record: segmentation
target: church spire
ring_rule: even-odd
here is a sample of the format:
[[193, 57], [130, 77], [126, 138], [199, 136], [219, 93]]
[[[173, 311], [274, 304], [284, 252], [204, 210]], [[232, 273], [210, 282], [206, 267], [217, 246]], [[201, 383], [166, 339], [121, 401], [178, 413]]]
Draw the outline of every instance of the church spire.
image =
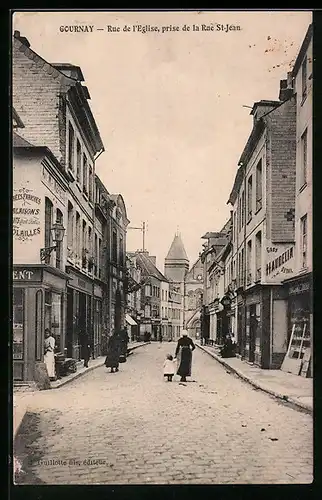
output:
[[177, 231], [175, 235], [167, 255], [166, 257], [166, 261], [170, 261], [168, 260], [175, 261], [184, 261], [189, 262], [188, 256], [187, 255], [179, 232], [177, 228]]

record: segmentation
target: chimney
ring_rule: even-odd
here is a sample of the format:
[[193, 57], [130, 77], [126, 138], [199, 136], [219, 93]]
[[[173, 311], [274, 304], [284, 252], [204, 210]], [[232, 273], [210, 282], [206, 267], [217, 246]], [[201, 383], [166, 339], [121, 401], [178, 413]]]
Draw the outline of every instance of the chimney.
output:
[[30, 46], [30, 44], [27, 38], [21, 36], [20, 31], [16, 30], [14, 32], [14, 38], [18, 39], [21, 43], [29, 48]]
[[281, 80], [280, 81], [280, 85], [279, 100], [281, 101], [285, 101], [291, 98], [293, 94], [293, 82], [292, 73], [288, 71], [287, 75], [287, 79]]
[[261, 101], [255, 102], [251, 111], [250, 114], [253, 115], [253, 124], [255, 125], [258, 120], [264, 115], [276, 108], [279, 104], [280, 106], [280, 101], [262, 100]]

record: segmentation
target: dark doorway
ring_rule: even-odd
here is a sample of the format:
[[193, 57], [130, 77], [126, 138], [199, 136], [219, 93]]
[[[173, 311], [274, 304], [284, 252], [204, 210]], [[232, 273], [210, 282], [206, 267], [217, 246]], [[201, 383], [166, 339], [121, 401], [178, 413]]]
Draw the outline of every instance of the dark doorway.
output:
[[74, 324], [73, 320], [74, 298], [74, 294], [73, 290], [68, 288], [67, 291], [67, 323], [66, 340], [67, 356], [71, 358], [73, 357], [73, 334]]
[[255, 346], [257, 327], [256, 310], [256, 306], [257, 305], [253, 304], [249, 306], [250, 319], [249, 332], [249, 361], [254, 363], [255, 359]]

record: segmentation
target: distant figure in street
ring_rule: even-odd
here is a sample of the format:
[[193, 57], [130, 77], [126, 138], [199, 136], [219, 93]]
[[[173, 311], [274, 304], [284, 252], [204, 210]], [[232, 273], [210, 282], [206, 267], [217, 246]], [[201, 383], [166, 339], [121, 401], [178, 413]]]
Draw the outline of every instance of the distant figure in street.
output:
[[191, 375], [192, 351], [196, 348], [191, 338], [189, 338], [186, 330], [182, 330], [182, 337], [178, 341], [175, 353], [175, 357], [177, 358], [178, 362], [178, 368], [177, 373], [181, 378], [180, 382], [186, 382], [186, 377]]
[[171, 382], [173, 377], [175, 373], [175, 367], [176, 361], [171, 354], [168, 354], [165, 361], [163, 366], [164, 370], [164, 377], [167, 377], [167, 381]]
[[81, 357], [84, 361], [84, 367], [88, 368], [88, 364], [90, 357], [90, 350], [91, 352], [89, 336], [87, 332], [86, 331], [82, 333], [81, 338]]
[[113, 373], [119, 371], [119, 361], [121, 350], [121, 344], [119, 335], [114, 331], [114, 332], [108, 341], [108, 345], [107, 356], [105, 360], [105, 365], [107, 368], [111, 368], [111, 373]]
[[128, 335], [127, 330], [125, 327], [120, 333], [120, 355], [127, 357], [127, 352], [129, 339]]
[[162, 333], [160, 330], [159, 337], [159, 342], [162, 343], [163, 339]]
[[51, 334], [50, 330], [48, 328], [45, 330], [44, 351], [44, 360], [49, 378], [51, 380], [55, 380], [56, 376], [55, 371], [55, 357], [54, 353], [55, 349], [55, 339]]

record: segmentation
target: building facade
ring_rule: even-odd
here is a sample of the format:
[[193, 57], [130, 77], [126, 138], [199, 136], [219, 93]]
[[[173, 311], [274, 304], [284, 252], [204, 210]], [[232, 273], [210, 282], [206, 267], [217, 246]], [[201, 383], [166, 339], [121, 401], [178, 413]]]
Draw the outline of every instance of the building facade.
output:
[[295, 271], [294, 276], [284, 281], [287, 291], [288, 299], [287, 338], [289, 344], [291, 340], [287, 361], [288, 369], [293, 373], [299, 374], [303, 359], [309, 362], [308, 374], [313, 376], [313, 341], [312, 252], [312, 236], [313, 232], [312, 217], [312, 98], [313, 77], [312, 68], [313, 63], [312, 44], [313, 29], [311, 24], [307, 32], [295, 63], [292, 73], [294, 90], [296, 97], [296, 181], [295, 204]]
[[32, 50], [27, 39], [15, 31], [13, 42], [13, 228], [13, 313], [14, 379], [24, 381], [37, 380], [39, 370], [44, 369], [43, 358], [44, 329], [49, 328], [56, 341], [56, 351], [78, 360], [82, 358], [82, 344], [89, 339], [94, 357], [104, 354], [107, 338], [113, 329], [124, 327], [126, 301], [124, 286], [126, 275], [125, 255], [126, 251], [126, 230], [128, 223], [124, 201], [121, 195], [110, 195], [95, 173], [95, 160], [105, 150], [88, 102], [90, 97], [80, 67], [69, 64], [50, 64]]
[[286, 349], [287, 341], [285, 289], [281, 286], [283, 280], [294, 273], [294, 240], [295, 160], [296, 145], [295, 136], [296, 114], [296, 103], [288, 78], [287, 85], [281, 83], [280, 101], [261, 101], [254, 104], [251, 113], [253, 117], [253, 128], [240, 159], [234, 185], [229, 200], [232, 206], [233, 233], [232, 244], [232, 263], [227, 285], [237, 294], [236, 320], [239, 351], [242, 357], [264, 368], [280, 368]]

